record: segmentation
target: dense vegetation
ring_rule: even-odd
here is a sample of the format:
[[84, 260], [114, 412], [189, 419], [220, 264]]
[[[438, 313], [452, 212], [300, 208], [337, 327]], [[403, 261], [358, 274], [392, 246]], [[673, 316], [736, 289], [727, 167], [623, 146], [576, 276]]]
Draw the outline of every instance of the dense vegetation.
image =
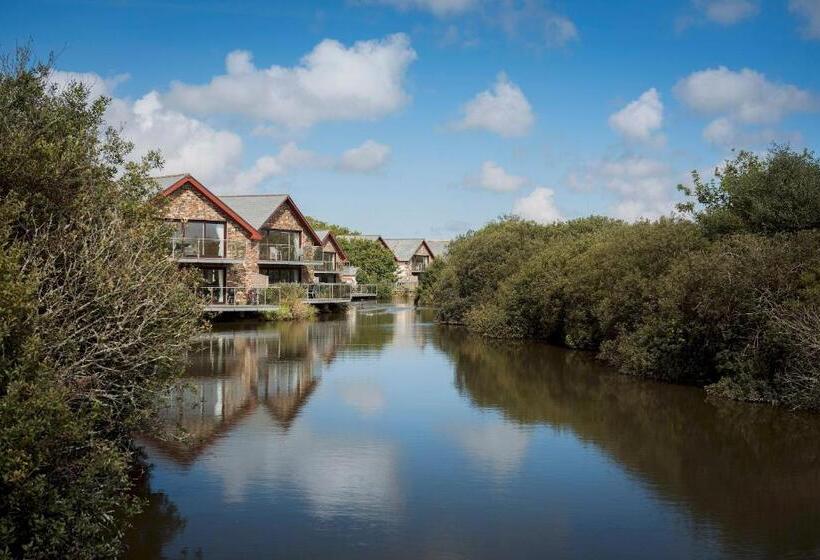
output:
[[306, 219], [315, 230], [327, 230], [331, 232], [336, 236], [347, 235], [359, 235], [360, 232], [357, 231], [344, 226], [324, 221], [310, 216], [306, 216]]
[[138, 163], [125, 163], [131, 145], [102, 125], [107, 99], [89, 100], [88, 91], [77, 83], [59, 90], [49, 82], [49, 65], [33, 65], [24, 51], [0, 68], [0, 357], [0, 558], [87, 558], [116, 557], [120, 552], [123, 521], [141, 505], [132, 494], [134, 458], [131, 433], [151, 427], [156, 393], [165, 389], [176, 374], [198, 321], [200, 307], [182, 272], [166, 256], [168, 233], [151, 201], [157, 190], [147, 175], [160, 161], [155, 153]]
[[421, 302], [437, 306], [440, 321], [463, 323], [471, 330], [496, 337], [545, 339], [574, 348], [594, 350], [622, 372], [657, 379], [705, 386], [711, 394], [738, 399], [779, 404], [798, 409], [820, 409], [820, 161], [811, 152], [796, 152], [787, 147], [773, 147], [765, 157], [742, 152], [708, 183], [695, 174], [693, 189], [682, 188], [689, 200], [680, 206], [681, 216], [630, 224], [597, 216], [545, 226], [508, 217], [458, 239], [451, 244], [448, 259], [434, 263], [421, 288]]
[[358, 268], [356, 279], [359, 284], [374, 284], [378, 286], [380, 298], [389, 297], [397, 278], [397, 266], [393, 254], [380, 243], [372, 240], [352, 238], [340, 238], [339, 243], [347, 254], [350, 264]]

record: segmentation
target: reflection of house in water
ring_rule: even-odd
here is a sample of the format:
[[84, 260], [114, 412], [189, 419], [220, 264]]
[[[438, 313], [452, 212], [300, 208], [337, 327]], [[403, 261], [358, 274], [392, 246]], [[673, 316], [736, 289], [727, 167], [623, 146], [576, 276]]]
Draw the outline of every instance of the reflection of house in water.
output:
[[185, 376], [185, 386], [178, 389], [169, 398], [168, 406], [161, 410], [161, 419], [171, 432], [179, 428], [186, 435], [182, 442], [150, 442], [177, 461], [189, 464], [219, 438], [260, 405], [265, 407], [279, 428], [287, 431], [318, 385], [323, 367], [333, 361], [340, 345], [347, 339], [345, 323], [318, 323], [307, 324], [280, 324], [269, 330], [265, 329], [210, 333], [202, 337], [191, 354]]

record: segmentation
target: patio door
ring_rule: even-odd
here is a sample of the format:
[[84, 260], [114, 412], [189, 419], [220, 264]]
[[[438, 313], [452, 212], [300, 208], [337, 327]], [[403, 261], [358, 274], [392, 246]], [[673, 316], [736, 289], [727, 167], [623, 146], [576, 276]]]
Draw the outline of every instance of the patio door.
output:
[[226, 303], [225, 268], [201, 268], [202, 278], [202, 291], [206, 294], [212, 303]]

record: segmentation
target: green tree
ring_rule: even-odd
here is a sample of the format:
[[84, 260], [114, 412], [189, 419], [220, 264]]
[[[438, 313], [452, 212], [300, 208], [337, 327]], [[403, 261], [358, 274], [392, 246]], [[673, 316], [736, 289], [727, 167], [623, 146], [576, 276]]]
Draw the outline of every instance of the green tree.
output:
[[773, 146], [764, 157], [747, 151], [740, 151], [735, 159], [726, 163], [724, 168], [716, 173], [718, 180], [704, 181], [696, 171], [692, 173], [694, 186], [690, 188], [682, 185], [677, 187], [691, 199], [680, 205], [679, 209], [699, 222], [710, 235], [747, 232], [751, 233], [772, 234], [778, 232], [790, 232], [820, 227], [820, 160], [810, 151], [797, 152], [786, 146]]
[[397, 280], [397, 265], [391, 252], [378, 242], [365, 239], [348, 238], [339, 240], [340, 244], [348, 256], [350, 264], [358, 268], [357, 277], [357, 282], [364, 284], [376, 284], [391, 289]]
[[306, 218], [312, 227], [316, 230], [327, 230], [331, 232], [336, 236], [347, 235], [358, 235], [361, 233], [347, 227], [323, 221], [319, 219], [310, 216], [306, 216]]
[[161, 160], [155, 152], [135, 163], [127, 162], [132, 145], [102, 123], [108, 99], [90, 100], [87, 88], [75, 83], [59, 89], [51, 83], [49, 64], [32, 64], [26, 50], [20, 50], [0, 71], [0, 317], [0, 558], [86, 558], [117, 557], [125, 522], [140, 502], [131, 495], [132, 481], [128, 471], [135, 466], [132, 433], [152, 428], [157, 397], [174, 381], [199, 321], [201, 307], [189, 286], [189, 279], [167, 256], [168, 232], [153, 201], [158, 189], [148, 174]]

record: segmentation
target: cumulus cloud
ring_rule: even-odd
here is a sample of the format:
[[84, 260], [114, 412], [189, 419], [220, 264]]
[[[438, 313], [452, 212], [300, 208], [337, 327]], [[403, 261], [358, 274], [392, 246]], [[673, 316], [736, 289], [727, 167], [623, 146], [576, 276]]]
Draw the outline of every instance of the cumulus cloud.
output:
[[233, 51], [226, 56], [226, 74], [213, 77], [207, 85], [192, 85], [175, 82], [165, 97], [167, 104], [176, 109], [200, 114], [233, 113], [295, 129], [309, 127], [323, 121], [373, 119], [385, 116], [401, 108], [410, 98], [403, 88], [406, 69], [417, 56], [405, 34], [395, 34], [381, 40], [359, 41], [349, 47], [330, 39], [323, 40], [294, 67], [273, 66], [259, 69], [254, 64], [248, 51]]
[[519, 87], [510, 81], [504, 73], [500, 73], [491, 90], [482, 91], [462, 107], [463, 117], [451, 126], [457, 130], [463, 130], [484, 129], [504, 137], [513, 137], [522, 136], [528, 133], [534, 121], [532, 109], [529, 102]]
[[463, 182], [465, 186], [479, 188], [497, 192], [514, 192], [529, 182], [525, 177], [513, 175], [507, 172], [504, 168], [492, 161], [484, 161], [478, 174], [465, 177]]
[[645, 92], [636, 100], [629, 103], [623, 108], [609, 117], [609, 126], [628, 140], [649, 143], [658, 143], [662, 141], [662, 137], [656, 134], [661, 128], [663, 121], [663, 106], [656, 88], [651, 88]]
[[152, 149], [160, 149], [165, 159], [165, 169], [169, 172], [195, 172], [200, 179], [208, 183], [224, 184], [238, 171], [243, 151], [243, 140], [233, 132], [216, 129], [201, 121], [165, 107], [158, 93], [153, 91], [133, 102], [124, 99], [113, 98], [105, 118], [110, 125], [122, 127], [123, 135], [134, 143], [133, 157], [140, 157]]
[[695, 3], [697, 9], [701, 11], [708, 20], [723, 25], [732, 25], [742, 20], [755, 16], [759, 11], [759, 6], [756, 1], [748, 0], [696, 0]]
[[776, 142], [794, 144], [803, 144], [803, 139], [799, 132], [785, 132], [769, 127], [750, 129], [725, 117], [720, 117], [710, 122], [703, 130], [703, 138], [714, 146], [725, 148], [740, 148], [761, 147]]
[[552, 223], [563, 219], [561, 212], [558, 209], [554, 200], [554, 191], [548, 188], [542, 187], [537, 187], [529, 194], [514, 201], [512, 213], [522, 218], [532, 220], [541, 223]]
[[408, 10], [412, 9], [430, 12], [438, 17], [443, 17], [460, 14], [468, 11], [476, 7], [479, 1], [475, 0], [366, 0], [362, 3], [371, 4], [379, 4], [391, 6], [401, 10]]
[[811, 39], [820, 39], [820, 0], [789, 0], [789, 11], [796, 15], [803, 20], [800, 31], [804, 38]]
[[391, 151], [389, 146], [370, 140], [368, 140], [359, 146], [349, 149], [343, 153], [337, 165], [340, 170], [352, 172], [373, 172], [383, 167], [389, 159]]
[[91, 98], [93, 99], [103, 96], [111, 97], [116, 87], [130, 78], [129, 74], [121, 74], [106, 78], [104, 78], [95, 73], [73, 72], [56, 70], [52, 70], [49, 77], [49, 81], [57, 86], [58, 90], [64, 89], [69, 83], [76, 82], [82, 83], [88, 90]]
[[724, 113], [741, 122], [750, 123], [769, 123], [776, 122], [791, 113], [813, 110], [818, 104], [812, 94], [793, 85], [769, 81], [762, 73], [746, 68], [736, 72], [722, 66], [695, 72], [676, 83], [674, 90], [678, 97], [691, 108], [703, 114], [717, 114]]
[[534, 46], [563, 47], [570, 43], [578, 40], [580, 36], [575, 23], [568, 17], [550, 10], [540, 3], [524, 0], [508, 0], [497, 3], [497, 8], [490, 16], [510, 38], [522, 40]]
[[610, 209], [610, 213], [616, 217], [631, 221], [641, 218], [653, 218], [667, 214], [674, 209], [674, 197], [676, 192], [674, 176], [668, 164], [661, 161], [641, 156], [627, 155], [617, 158], [600, 160], [589, 165], [582, 170], [571, 174], [568, 183], [574, 188], [587, 191], [602, 189], [616, 195], [617, 201]]

